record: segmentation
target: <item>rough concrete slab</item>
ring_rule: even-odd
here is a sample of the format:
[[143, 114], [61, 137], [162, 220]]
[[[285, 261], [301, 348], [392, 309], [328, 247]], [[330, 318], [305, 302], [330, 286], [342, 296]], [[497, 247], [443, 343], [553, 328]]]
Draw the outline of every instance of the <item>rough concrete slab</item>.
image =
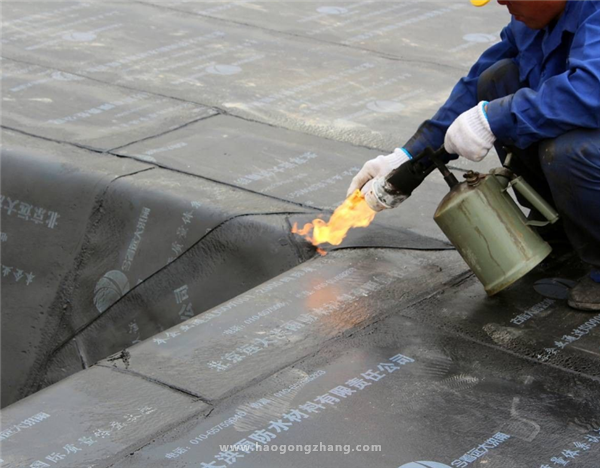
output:
[[79, 313], [69, 308], [70, 291], [69, 280], [78, 263], [82, 244], [89, 221], [107, 187], [118, 178], [152, 168], [140, 162], [95, 154], [69, 146], [39, 140], [9, 131], [3, 131], [1, 164], [2, 180], [2, 321], [2, 407], [27, 394], [31, 370], [56, 344], [54, 337], [65, 315]]
[[134, 451], [151, 441], [154, 437], [193, 416], [207, 412], [209, 407], [203, 403], [173, 390], [146, 381], [138, 377], [123, 374], [110, 369], [95, 367], [78, 374], [15, 404], [2, 412], [2, 466], [7, 468], [56, 466], [61, 467], [107, 467], [124, 455]]
[[373, 321], [392, 303], [398, 308], [408, 305], [442, 287], [442, 283], [465, 270], [456, 268], [456, 252], [422, 253], [378, 250], [351, 250], [333, 252], [324, 257], [308, 262], [203, 314], [128, 350], [127, 363], [112, 360], [114, 364], [211, 400], [219, 399], [314, 352], [325, 342]]
[[562, 279], [563, 283], [572, 284], [586, 273], [585, 268], [572, 254], [547, 261], [514, 285], [492, 298], [487, 297], [480, 283], [474, 279], [445, 291], [442, 295], [429, 299], [416, 308], [403, 311], [403, 315], [469, 336], [475, 339], [540, 362], [547, 363], [578, 373], [600, 377], [600, 315], [573, 310], [566, 303], [567, 287], [562, 298], [547, 297], [537, 292], [540, 282], [555, 278]]
[[[93, 3], [70, 12], [72, 22], [58, 20], [64, 14], [57, 5], [44, 2], [27, 3], [27, 10], [15, 3], [7, 3], [4, 13], [8, 26], [3, 47], [4, 56], [56, 68], [83, 76], [224, 109], [231, 113], [296, 130], [376, 148], [390, 150], [406, 141], [422, 121], [431, 116], [448, 95], [455, 83], [465, 71], [432, 64], [420, 64], [384, 58], [370, 52], [298, 37], [290, 38], [252, 27], [225, 24], [147, 5]], [[37, 27], [29, 18], [43, 14], [49, 25], [44, 29]], [[16, 21], [21, 31], [15, 30]]]
[[213, 110], [194, 104], [138, 91], [108, 85], [54, 69], [7, 60], [1, 60], [2, 72], [3, 107], [2, 124], [8, 127], [55, 140], [73, 143], [96, 149], [108, 150], [179, 127], [192, 121], [216, 114]]
[[[333, 210], [344, 200], [350, 181], [366, 161], [377, 156], [379, 152], [227, 116], [218, 116], [207, 120], [195, 123], [173, 132], [119, 149], [116, 153], [174, 168], [294, 202], [329, 210]], [[444, 235], [432, 220], [436, 207], [448, 190], [442, 178], [437, 173], [431, 175], [413, 197], [395, 210], [378, 214], [375, 220], [381, 225], [408, 230], [439, 239], [444, 239]]]
[[[415, 468], [441, 468], [479, 466], [495, 468], [515, 468], [565, 465], [582, 468], [596, 467], [600, 458], [600, 406], [597, 400], [599, 383], [512, 356], [455, 336], [446, 335], [398, 316], [393, 316], [344, 340], [339, 341], [307, 359], [283, 370], [265, 381], [225, 402], [207, 418], [171, 432], [118, 463], [118, 467], [143, 467], [233, 466], [248, 467], [365, 466]], [[223, 449], [224, 444], [249, 444], [248, 454], [239, 449]], [[380, 445], [380, 451], [357, 451], [357, 445]]]
[[469, 68], [482, 52], [499, 39], [499, 32], [510, 21], [507, 10], [497, 5], [477, 9], [462, 0], [426, 1], [401, 0], [397, 1], [370, 1], [356, 2], [338, 1], [331, 3], [315, 1], [298, 2], [236, 1], [191, 2], [183, 0], [156, 1], [143, 1], [164, 8], [171, 8], [220, 19], [240, 25], [257, 27], [312, 39], [316, 42], [330, 42], [353, 48], [365, 49], [412, 62], [431, 62], [457, 68]]
[[[87, 327], [72, 335], [69, 341], [54, 354], [44, 370], [46, 385], [72, 373], [73, 363], [82, 360], [89, 366], [110, 355], [158, 334], [176, 325], [181, 324], [197, 315], [203, 317], [202, 313], [294, 267], [314, 255], [314, 250], [298, 244], [290, 233], [286, 217], [282, 215], [258, 216], [242, 216], [223, 223], [194, 244], [180, 256], [136, 286], [100, 315], [90, 319]], [[80, 358], [73, 357], [73, 345], [79, 351]], [[118, 355], [128, 362], [128, 353]]]

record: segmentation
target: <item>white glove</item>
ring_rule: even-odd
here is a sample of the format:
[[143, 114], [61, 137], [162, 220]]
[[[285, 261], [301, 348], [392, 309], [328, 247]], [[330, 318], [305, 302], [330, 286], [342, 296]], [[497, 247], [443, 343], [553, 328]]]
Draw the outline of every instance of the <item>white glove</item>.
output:
[[445, 137], [444, 146], [446, 151], [451, 154], [456, 154], [472, 161], [478, 162], [482, 160], [488, 153], [496, 139], [491, 129], [483, 107], [489, 103], [482, 101], [478, 105], [463, 113], [457, 118], [448, 129]]
[[403, 150], [396, 148], [393, 153], [386, 155], [381, 155], [366, 162], [356, 176], [352, 180], [346, 196], [348, 197], [355, 191], [362, 188], [362, 194], [366, 193], [370, 185], [368, 182], [372, 181], [374, 178], [387, 175], [402, 164], [411, 159]]

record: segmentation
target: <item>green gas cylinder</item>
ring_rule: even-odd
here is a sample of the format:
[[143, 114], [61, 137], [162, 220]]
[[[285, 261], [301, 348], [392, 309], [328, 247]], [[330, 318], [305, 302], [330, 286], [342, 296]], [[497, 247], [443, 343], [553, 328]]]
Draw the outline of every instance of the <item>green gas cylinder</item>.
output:
[[512, 186], [525, 197], [552, 223], [558, 219], [558, 214], [520, 177], [516, 177], [508, 168], [499, 168], [488, 174], [481, 174], [471, 171], [465, 174], [465, 181], [454, 186], [441, 202], [434, 216], [435, 221], [482, 283], [488, 295], [492, 296], [516, 281], [538, 265], [551, 251], [551, 247], [531, 228], [531, 224], [542, 224], [528, 222], [525, 216], [507, 192], [507, 187]]

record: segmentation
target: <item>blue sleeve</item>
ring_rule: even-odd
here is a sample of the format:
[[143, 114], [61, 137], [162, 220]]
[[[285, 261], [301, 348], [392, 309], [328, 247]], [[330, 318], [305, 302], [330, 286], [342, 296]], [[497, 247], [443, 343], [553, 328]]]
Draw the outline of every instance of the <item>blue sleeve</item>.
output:
[[530, 88], [520, 89], [514, 94], [491, 102], [488, 106], [488, 117], [492, 131], [497, 138], [507, 144], [523, 148], [543, 139], [554, 138], [576, 128], [600, 128], [600, 10], [588, 17], [586, 21], [579, 26], [575, 33], [567, 62], [567, 71], [546, 80], [537, 91]]
[[487, 49], [473, 66], [467, 76], [462, 78], [455, 86], [446, 102], [431, 119], [424, 122], [413, 136], [403, 147], [413, 156], [418, 156], [425, 148], [430, 147], [436, 151], [443, 143], [445, 134], [448, 128], [461, 113], [477, 105], [477, 84], [479, 76], [487, 69], [500, 60], [507, 58], [513, 58], [517, 56], [518, 52], [510, 27], [505, 27], [501, 34], [502, 41]]

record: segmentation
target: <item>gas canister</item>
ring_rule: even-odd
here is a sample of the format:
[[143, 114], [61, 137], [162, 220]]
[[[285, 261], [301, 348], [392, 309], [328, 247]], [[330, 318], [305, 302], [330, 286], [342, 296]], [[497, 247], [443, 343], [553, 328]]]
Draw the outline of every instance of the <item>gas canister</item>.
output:
[[[521, 177], [514, 174], [510, 169], [511, 153], [507, 154], [503, 167], [493, 169], [488, 175], [470, 171], [464, 174], [465, 181], [460, 183], [442, 161], [449, 156], [442, 147], [436, 151], [428, 148], [412, 160], [401, 165], [387, 176], [374, 179], [365, 196], [365, 201], [375, 212], [396, 206], [408, 197], [437, 166], [451, 190], [440, 203], [434, 216], [435, 221], [481, 282], [489, 296], [493, 295], [510, 285], [534, 268], [551, 252], [551, 248], [532, 227], [556, 222], [559, 218], [557, 212]], [[507, 192], [511, 186], [518, 192], [548, 221], [529, 221]]]
[[559, 215], [520, 177], [516, 177], [508, 168], [498, 168], [485, 175], [470, 171], [464, 175], [465, 181], [454, 186], [441, 202], [434, 215], [434, 220], [457, 250], [481, 282], [488, 295], [494, 295], [526, 274], [551, 253], [551, 246], [542, 239], [507, 192], [507, 187], [512, 186], [546, 216], [549, 222], [555, 222]]

